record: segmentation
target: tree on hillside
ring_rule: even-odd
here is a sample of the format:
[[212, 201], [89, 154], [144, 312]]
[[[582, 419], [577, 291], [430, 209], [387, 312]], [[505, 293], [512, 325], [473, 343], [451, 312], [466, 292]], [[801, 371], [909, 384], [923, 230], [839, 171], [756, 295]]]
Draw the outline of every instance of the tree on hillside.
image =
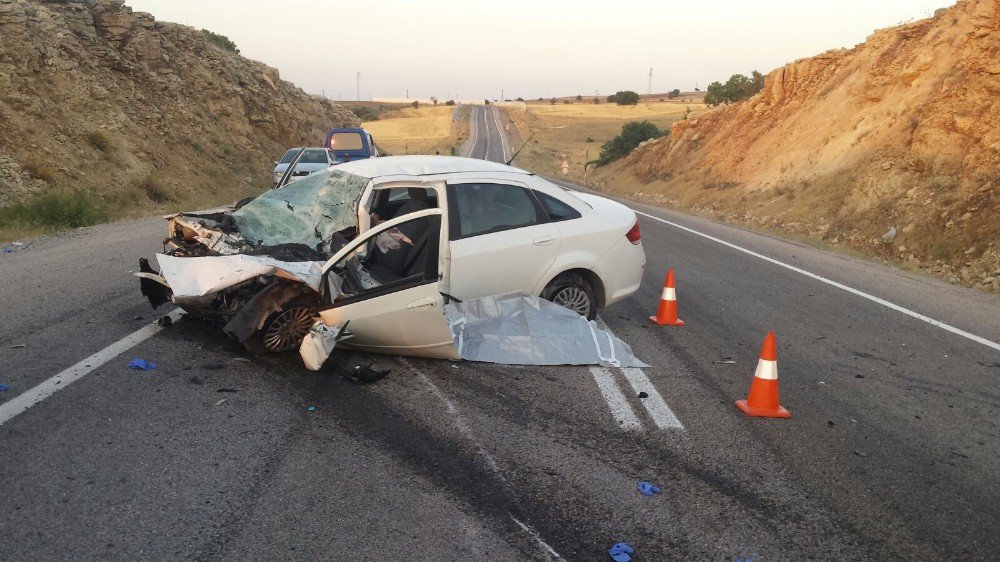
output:
[[235, 43], [226, 36], [212, 32], [206, 29], [202, 29], [202, 34], [209, 42], [226, 51], [236, 54], [241, 54]]
[[583, 98], [582, 95], [577, 95], [576, 98], [577, 101], [582, 101]]
[[680, 90], [678, 89], [674, 89], [668, 93], [668, 96], [671, 100], [680, 96]]
[[669, 130], [661, 131], [655, 124], [648, 121], [637, 122], [633, 121], [627, 123], [623, 126], [619, 135], [602, 145], [597, 165], [602, 166], [612, 162], [626, 155], [637, 147], [642, 142], [669, 134]]
[[717, 81], [708, 86], [704, 102], [711, 106], [734, 103], [747, 99], [760, 91], [764, 87], [765, 76], [757, 71], [753, 71], [751, 77], [740, 74], [735, 74], [724, 84]]
[[637, 105], [640, 100], [639, 94], [633, 91], [619, 91], [608, 97], [608, 103], [615, 103], [619, 105]]

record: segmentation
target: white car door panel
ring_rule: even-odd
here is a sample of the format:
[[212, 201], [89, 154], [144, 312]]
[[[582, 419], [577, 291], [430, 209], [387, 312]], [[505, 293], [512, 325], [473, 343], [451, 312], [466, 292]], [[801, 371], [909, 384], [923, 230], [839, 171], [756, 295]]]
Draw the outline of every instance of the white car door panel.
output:
[[337, 345], [373, 352], [459, 359], [443, 310], [443, 299], [438, 291], [438, 284], [434, 282], [342, 306], [321, 311], [320, 315], [324, 323], [335, 326], [342, 326], [349, 321], [348, 330], [354, 337]]
[[[323, 323], [332, 326], [342, 326], [347, 323], [351, 338], [338, 344], [368, 351], [455, 359], [460, 358], [453, 344], [444, 313], [438, 275], [438, 252], [442, 233], [440, 209], [429, 209], [380, 224], [344, 248], [324, 266], [324, 282], [331, 294], [337, 293], [332, 305], [319, 313]], [[405, 234], [405, 239], [397, 238], [398, 247], [413, 253], [397, 263], [408, 265], [406, 271], [390, 272], [382, 269], [378, 259], [367, 260], [375, 252], [389, 253], [378, 246], [392, 246], [384, 242], [376, 243], [376, 237], [388, 231]], [[426, 235], [418, 237], [412, 229], [417, 222], [429, 220], [432, 228]], [[426, 239], [422, 247], [428, 250], [422, 255], [420, 251], [422, 239]], [[422, 268], [412, 269], [412, 264], [427, 264]], [[412, 239], [409, 248], [406, 241]]]
[[450, 288], [451, 294], [463, 300], [516, 291], [530, 293], [550, 268], [559, 253], [560, 244], [557, 230], [550, 223], [545, 223], [451, 241]]

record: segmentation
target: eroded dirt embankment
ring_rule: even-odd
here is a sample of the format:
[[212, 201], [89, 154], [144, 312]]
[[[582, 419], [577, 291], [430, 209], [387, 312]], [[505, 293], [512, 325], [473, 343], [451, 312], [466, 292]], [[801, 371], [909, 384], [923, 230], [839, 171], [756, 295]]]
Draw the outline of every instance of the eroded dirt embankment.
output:
[[654, 203], [686, 209], [735, 222], [799, 235], [884, 258], [907, 267], [931, 272], [953, 281], [1000, 293], [1000, 0], [965, 0], [950, 8], [938, 10], [933, 18], [875, 32], [865, 43], [793, 63], [769, 73], [764, 90], [748, 101], [708, 112], [697, 119], [676, 123], [670, 137], [653, 142], [593, 176], [598, 187]]
[[277, 70], [209, 43], [201, 31], [181, 25], [156, 21], [150, 14], [134, 12], [117, 0], [0, 0], [0, 208], [57, 187], [81, 189], [94, 194], [108, 208], [148, 213], [166, 207], [201, 205], [269, 187], [272, 162], [291, 146], [321, 143], [328, 128], [359, 123], [350, 111], [281, 80]]

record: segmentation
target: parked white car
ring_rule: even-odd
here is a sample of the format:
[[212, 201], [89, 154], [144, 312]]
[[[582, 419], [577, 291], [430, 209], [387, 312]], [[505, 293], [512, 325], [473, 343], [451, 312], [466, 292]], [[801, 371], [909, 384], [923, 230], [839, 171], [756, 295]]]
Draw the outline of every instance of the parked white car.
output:
[[[295, 181], [319, 171], [323, 170], [338, 162], [336, 157], [330, 150], [320, 147], [307, 147], [303, 152], [293, 171], [289, 181]], [[281, 179], [292, 161], [301, 148], [292, 148], [287, 151], [280, 160], [275, 162], [275, 166], [272, 172], [272, 184], [276, 185]]]
[[[308, 178], [265, 193], [236, 211], [169, 216], [168, 253], [157, 256], [163, 276], [143, 264], [144, 291], [154, 304], [169, 299], [190, 312], [228, 320], [226, 330], [248, 346], [274, 351], [292, 349], [308, 332], [317, 314], [332, 327], [351, 321], [349, 345], [378, 352], [441, 356], [448, 337], [441, 318], [446, 300], [465, 300], [517, 292], [553, 301], [591, 320], [599, 309], [624, 299], [638, 290], [646, 262], [636, 214], [624, 205], [596, 195], [567, 190], [528, 172], [506, 165], [482, 160], [439, 156], [400, 156], [363, 160], [338, 165]], [[153, 281], [170, 289], [166, 295], [148, 283]], [[321, 262], [305, 254], [329, 258]]]

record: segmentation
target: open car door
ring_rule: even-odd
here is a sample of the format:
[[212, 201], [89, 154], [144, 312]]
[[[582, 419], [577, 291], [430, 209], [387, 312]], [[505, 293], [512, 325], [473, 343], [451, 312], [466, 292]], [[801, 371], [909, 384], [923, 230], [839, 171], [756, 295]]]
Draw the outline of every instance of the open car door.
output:
[[440, 249], [442, 237], [442, 209], [428, 209], [388, 221], [373, 228], [345, 247], [325, 264], [323, 282], [328, 305], [318, 312], [326, 325], [343, 327], [347, 322], [351, 338], [337, 345], [366, 351], [452, 359], [459, 359], [443, 310], [444, 300], [439, 290]]

